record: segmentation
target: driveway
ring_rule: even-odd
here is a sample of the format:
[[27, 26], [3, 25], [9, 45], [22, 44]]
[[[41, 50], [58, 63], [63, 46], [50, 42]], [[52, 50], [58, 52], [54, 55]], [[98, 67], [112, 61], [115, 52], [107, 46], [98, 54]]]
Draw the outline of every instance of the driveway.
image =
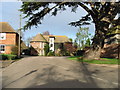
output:
[[2, 82], [3, 88], [118, 88], [118, 66], [114, 65], [107, 66], [105, 65], [97, 65], [81, 63], [74, 61], [69, 60], [65, 57], [49, 57], [36, 56], [32, 57], [26, 57], [21, 60], [11, 64], [11, 65], [3, 69], [2, 76]]

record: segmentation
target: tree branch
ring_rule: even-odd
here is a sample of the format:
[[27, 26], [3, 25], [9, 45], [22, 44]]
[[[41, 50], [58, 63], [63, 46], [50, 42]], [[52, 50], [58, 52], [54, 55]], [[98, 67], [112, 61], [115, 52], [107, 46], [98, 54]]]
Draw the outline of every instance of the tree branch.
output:
[[91, 10], [85, 5], [80, 2], [81, 3], [77, 3], [84, 9], [92, 16], [93, 20], [94, 21], [95, 21], [94, 17], [95, 19], [95, 13]]

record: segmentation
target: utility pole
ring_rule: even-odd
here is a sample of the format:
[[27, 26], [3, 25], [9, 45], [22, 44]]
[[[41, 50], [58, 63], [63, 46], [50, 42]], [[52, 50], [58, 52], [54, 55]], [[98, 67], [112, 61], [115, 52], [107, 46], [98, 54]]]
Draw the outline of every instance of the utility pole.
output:
[[22, 15], [20, 13], [20, 27], [18, 32], [19, 34], [18, 42], [19, 40], [18, 45], [18, 58], [22, 57], [21, 56], [21, 25]]

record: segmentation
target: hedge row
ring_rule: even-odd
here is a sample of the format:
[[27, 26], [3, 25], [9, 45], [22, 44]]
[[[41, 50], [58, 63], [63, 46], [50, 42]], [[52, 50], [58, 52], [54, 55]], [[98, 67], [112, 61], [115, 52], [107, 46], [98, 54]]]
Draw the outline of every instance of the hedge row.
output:
[[0, 58], [3, 60], [12, 60], [16, 59], [17, 55], [7, 54], [0, 54]]

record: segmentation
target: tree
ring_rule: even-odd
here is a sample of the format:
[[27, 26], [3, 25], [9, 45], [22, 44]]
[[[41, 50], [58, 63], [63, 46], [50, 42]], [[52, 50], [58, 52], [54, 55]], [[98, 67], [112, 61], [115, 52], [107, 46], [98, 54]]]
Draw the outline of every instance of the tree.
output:
[[71, 38], [69, 38], [70, 42], [73, 42], [73, 39]]
[[27, 46], [30, 47], [30, 42], [32, 39], [32, 37], [28, 37], [26, 41]]
[[90, 45], [90, 39], [89, 37], [86, 41], [85, 46], [89, 47]]
[[44, 47], [44, 52], [46, 57], [49, 52], [49, 44], [47, 42]]
[[86, 40], [87, 40], [89, 36], [88, 31], [89, 28], [88, 27], [84, 27], [83, 29], [81, 26], [76, 34], [76, 40], [78, 41], [78, 45], [79, 47], [77, 48], [82, 49], [85, 47]]
[[49, 31], [45, 31], [44, 33], [43, 31], [43, 35], [50, 35]]
[[[85, 54], [84, 58], [88, 59], [96, 59], [100, 58], [101, 49], [102, 49], [104, 44], [104, 40], [106, 36], [106, 35], [109, 31], [109, 25], [111, 24], [115, 17], [119, 12], [120, 7], [120, 3], [118, 2], [66, 2], [62, 1], [64, 2], [53, 2], [51, 3], [55, 5], [53, 6], [52, 7], [50, 2], [23, 2], [23, 5], [21, 7], [21, 12], [24, 12], [22, 13], [27, 15], [24, 17], [28, 18], [27, 24], [24, 26], [24, 30], [25, 29], [31, 28], [31, 26], [37, 26], [37, 25], [42, 23], [41, 21], [44, 19], [45, 15], [46, 15], [51, 12], [51, 14], [55, 16], [57, 15], [57, 11], [62, 11], [66, 10], [66, 6], [70, 7], [72, 8], [72, 12], [75, 12], [79, 6], [83, 8], [88, 14], [84, 16], [78, 21], [70, 23], [70, 25], [77, 26], [85, 25], [89, 25], [91, 20], [95, 25], [95, 36], [94, 36], [91, 50], [89, 50], [89, 52]], [[119, 24], [117, 21], [116, 25]], [[118, 20], [120, 23], [120, 18]]]
[[73, 45], [76, 50], [78, 47], [77, 40], [75, 38]]

